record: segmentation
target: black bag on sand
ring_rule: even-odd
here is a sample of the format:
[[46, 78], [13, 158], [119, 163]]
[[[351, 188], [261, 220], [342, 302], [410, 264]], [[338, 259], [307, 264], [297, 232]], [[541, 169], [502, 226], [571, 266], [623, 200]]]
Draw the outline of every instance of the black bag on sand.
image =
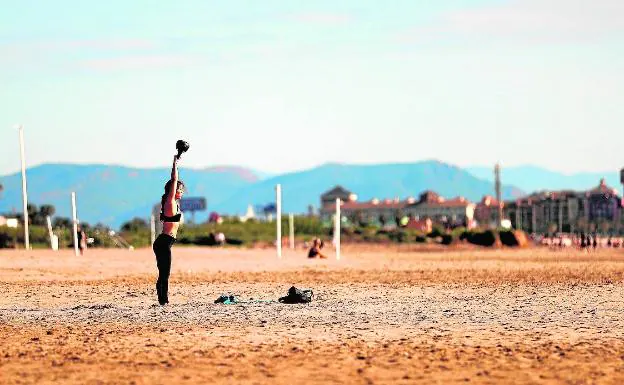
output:
[[235, 295], [229, 294], [223, 294], [213, 302], [216, 304], [218, 303], [229, 304], [236, 304], [239, 302], [237, 297]]
[[292, 304], [309, 303], [313, 300], [313, 291], [310, 289], [298, 289], [294, 286], [289, 289], [287, 296], [279, 298], [280, 303]]

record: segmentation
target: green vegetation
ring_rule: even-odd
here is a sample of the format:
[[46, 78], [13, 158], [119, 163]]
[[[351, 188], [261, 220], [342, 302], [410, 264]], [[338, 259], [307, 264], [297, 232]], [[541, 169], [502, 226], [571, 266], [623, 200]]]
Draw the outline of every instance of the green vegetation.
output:
[[[231, 244], [240, 244], [250, 246], [256, 244], [271, 244], [275, 241], [276, 227], [275, 222], [262, 222], [254, 220], [249, 220], [244, 223], [235, 218], [230, 219], [226, 219], [221, 223], [209, 223], [197, 225], [186, 225], [181, 227], [178, 233], [178, 242], [182, 244], [189, 244], [210, 245], [210, 234], [223, 233], [225, 234], [227, 242]], [[323, 226], [321, 222], [318, 218], [308, 217], [295, 217], [294, 222], [296, 241], [310, 240], [309, 239], [317, 236], [326, 237], [330, 235], [329, 229]], [[289, 231], [288, 217], [284, 216], [282, 219], [282, 237], [288, 237]]]
[[[517, 246], [518, 242], [513, 232], [506, 230], [467, 230], [461, 226], [450, 231], [437, 226], [428, 234], [419, 231], [401, 227], [385, 228], [374, 226], [359, 226], [352, 224], [347, 224], [342, 230], [341, 238], [344, 243], [424, 243], [450, 245], [463, 242], [483, 246], [493, 246], [499, 244], [507, 246]], [[235, 218], [225, 218], [222, 223], [208, 223], [193, 225], [188, 224], [181, 227], [178, 233], [178, 244], [187, 245], [215, 245], [215, 234], [222, 233], [226, 235], [226, 243], [233, 245], [251, 246], [256, 245], [272, 245], [275, 240], [275, 223], [252, 220], [242, 222]], [[333, 235], [333, 228], [330, 222], [323, 223], [320, 219], [315, 217], [300, 216], [294, 218], [295, 233], [297, 242], [307, 241], [314, 237], [320, 237], [328, 241]], [[150, 231], [148, 223], [139, 217], [123, 224], [119, 235], [134, 247], [150, 247]], [[115, 242], [109, 234], [111, 230], [101, 225], [93, 227], [83, 223], [87, 236], [95, 240], [89, 247], [115, 247]], [[11, 229], [3, 226], [0, 230], [0, 248], [14, 247], [23, 244], [23, 228]], [[34, 248], [49, 248], [48, 232], [46, 226], [34, 225], [30, 227], [30, 239]], [[72, 225], [63, 221], [54, 221], [61, 226], [54, 227], [54, 233], [59, 236], [59, 247], [64, 248], [73, 246]], [[282, 234], [284, 239], [288, 238], [289, 230], [288, 216], [283, 216], [282, 221]]]
[[[15, 248], [16, 246], [23, 247], [24, 241], [24, 228], [21, 226], [16, 228], [0, 227], [0, 248]], [[89, 237], [93, 238], [93, 242], [89, 247], [115, 247], [113, 240], [108, 235], [108, 229], [100, 226], [91, 227], [86, 224], [81, 224]], [[50, 243], [47, 226], [32, 225], [29, 228], [29, 233], [30, 243], [32, 248], [50, 248]], [[59, 227], [53, 228], [53, 233], [59, 237], [59, 248], [66, 248], [73, 247], [73, 230], [71, 226], [68, 227]]]

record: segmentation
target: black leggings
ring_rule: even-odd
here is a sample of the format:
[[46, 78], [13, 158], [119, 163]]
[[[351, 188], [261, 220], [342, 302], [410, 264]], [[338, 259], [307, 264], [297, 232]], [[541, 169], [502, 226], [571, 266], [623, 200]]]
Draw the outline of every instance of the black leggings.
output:
[[159, 304], [163, 305], [169, 302], [168, 299], [168, 280], [170, 275], [171, 265], [171, 248], [175, 242], [176, 239], [166, 234], [160, 234], [156, 239], [153, 245], [153, 249], [156, 256], [157, 265], [159, 272], [159, 274], [156, 286]]

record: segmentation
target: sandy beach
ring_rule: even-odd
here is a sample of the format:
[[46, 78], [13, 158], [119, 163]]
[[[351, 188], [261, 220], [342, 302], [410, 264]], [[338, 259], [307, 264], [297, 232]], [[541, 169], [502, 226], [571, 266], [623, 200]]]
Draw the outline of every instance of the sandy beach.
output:
[[[466, 250], [345, 247], [342, 260], [308, 260], [304, 250], [286, 251], [281, 261], [269, 249], [212, 249], [175, 246], [170, 287], [170, 306], [157, 306], [154, 285], [157, 271], [152, 250], [90, 250], [84, 257], [75, 257], [72, 252], [0, 250], [0, 368], [0, 382], [8, 384], [45, 383], [121, 383], [125, 384], [172, 383], [315, 384], [338, 383], [372, 384], [376, 383], [581, 384], [615, 384], [624, 382], [624, 251], [606, 249], [593, 253], [539, 249]], [[315, 299], [311, 304], [288, 305], [275, 302], [292, 286], [314, 289]], [[242, 302], [233, 306], [212, 303], [221, 293], [235, 293]]]

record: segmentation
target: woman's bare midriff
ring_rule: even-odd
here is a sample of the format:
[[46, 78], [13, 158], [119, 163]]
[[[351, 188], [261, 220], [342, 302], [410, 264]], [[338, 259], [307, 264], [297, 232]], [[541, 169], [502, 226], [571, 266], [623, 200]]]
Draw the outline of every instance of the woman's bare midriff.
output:
[[174, 238], [177, 238], [177, 232], [179, 228], [180, 224], [177, 222], [163, 222], [163, 228], [162, 233], [170, 236]]

